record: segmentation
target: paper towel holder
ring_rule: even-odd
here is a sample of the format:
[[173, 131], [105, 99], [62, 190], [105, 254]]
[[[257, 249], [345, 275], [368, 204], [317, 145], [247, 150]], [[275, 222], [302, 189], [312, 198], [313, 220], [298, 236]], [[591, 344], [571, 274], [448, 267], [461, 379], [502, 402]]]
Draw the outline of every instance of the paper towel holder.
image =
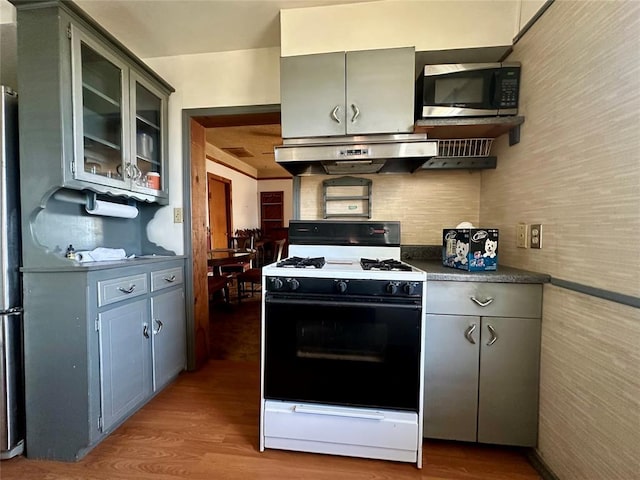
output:
[[[103, 215], [100, 213], [96, 213], [95, 211], [99, 201], [96, 193], [92, 192], [78, 192], [61, 189], [55, 192], [53, 196], [57, 200], [75, 204], [84, 205], [87, 212], [92, 215]], [[100, 201], [103, 203], [109, 203], [119, 207], [130, 207], [126, 215], [114, 214], [107, 214], [107, 216], [112, 216], [124, 218], [134, 218], [137, 216], [138, 212], [134, 201], [130, 201], [126, 204], [112, 202]], [[133, 214], [135, 210], [135, 215]]]

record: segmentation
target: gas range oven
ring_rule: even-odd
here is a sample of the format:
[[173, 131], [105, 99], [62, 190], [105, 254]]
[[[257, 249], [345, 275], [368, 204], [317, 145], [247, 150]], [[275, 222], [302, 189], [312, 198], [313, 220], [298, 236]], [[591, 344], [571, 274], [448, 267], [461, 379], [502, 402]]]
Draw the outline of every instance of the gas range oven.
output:
[[400, 260], [400, 223], [394, 222], [290, 221], [290, 257], [263, 268], [262, 351], [260, 449], [272, 448], [413, 462], [421, 467], [422, 436], [423, 368], [422, 357], [426, 291], [426, 273]]

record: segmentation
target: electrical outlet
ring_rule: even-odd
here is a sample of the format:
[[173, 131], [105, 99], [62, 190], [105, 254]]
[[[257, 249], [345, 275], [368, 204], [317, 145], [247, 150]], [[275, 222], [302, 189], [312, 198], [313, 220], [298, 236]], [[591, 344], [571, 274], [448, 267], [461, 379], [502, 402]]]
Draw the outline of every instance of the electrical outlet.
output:
[[181, 208], [174, 208], [173, 213], [174, 211], [174, 223], [183, 223], [183, 209]]
[[517, 224], [516, 237], [516, 246], [519, 248], [527, 248], [528, 242], [527, 233], [528, 229], [526, 224], [522, 223]]
[[530, 224], [530, 248], [534, 249], [538, 249], [542, 248], [542, 224]]

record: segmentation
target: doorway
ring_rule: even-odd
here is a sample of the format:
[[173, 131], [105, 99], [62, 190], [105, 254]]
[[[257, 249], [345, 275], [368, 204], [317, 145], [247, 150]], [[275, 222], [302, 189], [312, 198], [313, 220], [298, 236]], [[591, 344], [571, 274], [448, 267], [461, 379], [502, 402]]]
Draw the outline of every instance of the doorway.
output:
[[208, 197], [209, 223], [209, 249], [224, 248], [229, 248], [229, 240], [232, 235], [232, 200], [231, 189], [232, 185], [230, 180], [211, 173], [207, 173]]
[[[209, 311], [205, 306], [208, 298], [206, 275], [206, 252], [212, 241], [211, 235], [206, 230], [206, 216], [202, 219], [200, 214], [205, 212], [207, 201], [207, 183], [204, 129], [221, 126], [238, 125], [254, 125], [280, 123], [280, 104], [234, 107], [226, 107], [195, 109], [186, 109], [182, 111], [183, 153], [183, 196], [185, 217], [183, 234], [185, 255], [191, 257], [192, 261], [186, 263], [185, 282], [185, 297], [187, 309], [188, 370], [197, 370], [209, 357], [208, 342], [203, 340], [209, 338]], [[192, 157], [194, 153], [199, 163], [192, 165]], [[191, 138], [195, 132], [197, 138]]]

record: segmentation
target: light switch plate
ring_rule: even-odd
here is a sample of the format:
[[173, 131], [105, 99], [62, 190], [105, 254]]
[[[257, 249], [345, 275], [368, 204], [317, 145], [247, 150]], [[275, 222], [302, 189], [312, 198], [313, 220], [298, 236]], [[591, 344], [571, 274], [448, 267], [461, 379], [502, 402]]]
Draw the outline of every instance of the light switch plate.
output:
[[174, 208], [174, 223], [183, 223], [183, 209], [181, 208]]
[[542, 224], [530, 224], [530, 248], [535, 249], [542, 249]]
[[516, 230], [516, 246], [519, 248], [527, 248], [528, 246], [527, 229], [528, 231], [527, 225], [523, 223], [518, 223]]

